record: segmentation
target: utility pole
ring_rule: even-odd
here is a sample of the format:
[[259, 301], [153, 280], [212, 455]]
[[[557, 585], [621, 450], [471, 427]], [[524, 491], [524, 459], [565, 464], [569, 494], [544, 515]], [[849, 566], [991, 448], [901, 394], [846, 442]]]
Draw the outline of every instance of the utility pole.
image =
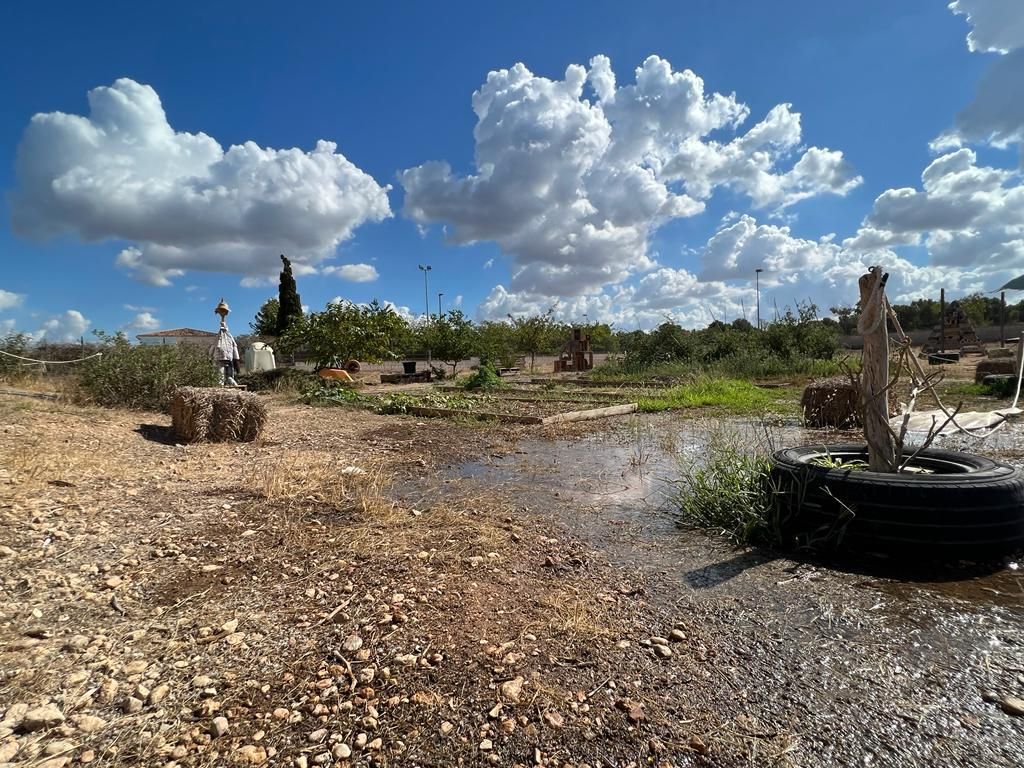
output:
[[[428, 279], [428, 273], [433, 268], [429, 265], [418, 265], [418, 268], [424, 273], [424, 287], [426, 322], [428, 327], [430, 324], [429, 302]], [[427, 356], [428, 367], [432, 367], [431, 351], [429, 345], [426, 350]]]
[[438, 320], [440, 321], [443, 313], [442, 310], [442, 303], [441, 301], [443, 296], [443, 292], [438, 292]]
[[1006, 312], [1005, 291], [1000, 291], [1000, 348], [1005, 348], [1005, 328]]
[[761, 321], [760, 309], [759, 288], [759, 276], [763, 269], [761, 268], [755, 268], [756, 309], [757, 329], [760, 330], [762, 326]]

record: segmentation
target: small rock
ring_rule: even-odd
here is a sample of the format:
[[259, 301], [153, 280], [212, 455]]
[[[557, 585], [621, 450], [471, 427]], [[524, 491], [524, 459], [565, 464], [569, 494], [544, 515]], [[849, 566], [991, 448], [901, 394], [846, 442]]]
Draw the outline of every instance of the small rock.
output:
[[520, 701], [525, 680], [521, 675], [511, 680], [503, 682], [499, 688], [500, 698], [507, 703], [518, 703]]
[[350, 757], [352, 753], [351, 747], [344, 743], [336, 743], [332, 749], [332, 755], [337, 759], [346, 759]]
[[165, 683], [161, 683], [156, 686], [150, 691], [148, 700], [150, 704], [155, 706], [161, 703], [167, 696], [170, 690], [169, 685]]
[[479, 745], [479, 750], [483, 752], [488, 752], [493, 749], [493, 745], [491, 739], [483, 739]]
[[689, 738], [688, 747], [699, 754], [706, 754], [708, 750], [706, 745], [699, 736], [694, 735]]
[[546, 723], [550, 726], [556, 728], [561, 728], [564, 724], [564, 718], [558, 711], [550, 710], [543, 713], [543, 717]]
[[1024, 699], [1013, 696], [1006, 696], [1000, 701], [1000, 705], [1004, 712], [1011, 715], [1018, 716], [1024, 716]]
[[624, 650], [632, 646], [629, 640], [621, 640], [616, 643], [615, 647], [620, 650]]
[[443, 735], [449, 735], [454, 729], [455, 725], [448, 721], [441, 722], [440, 730]]
[[44, 749], [44, 754], [48, 756], [56, 756], [66, 754], [72, 752], [75, 748], [75, 744], [69, 741], [53, 741], [48, 743]]
[[218, 738], [228, 733], [229, 725], [227, 718], [222, 716], [220, 716], [213, 719], [211, 724], [210, 733], [214, 738]]
[[65, 718], [62, 712], [52, 705], [46, 705], [28, 710], [21, 720], [20, 726], [21, 730], [28, 732], [32, 732], [56, 726], [63, 722]]
[[95, 753], [93, 749], [88, 749], [81, 753], [79, 757], [79, 761], [84, 764], [92, 763], [95, 759]]
[[655, 655], [661, 658], [668, 658], [672, 656], [672, 652], [667, 644], [654, 644], [653, 648]]
[[343, 649], [348, 652], [355, 652], [362, 648], [363, 640], [359, 635], [350, 635], [343, 641]]
[[378, 737], [368, 743], [367, 748], [374, 751], [381, 750], [383, 746], [383, 742], [381, 738]]
[[361, 749], [365, 748], [368, 740], [368, 737], [366, 733], [358, 733], [356, 736], [354, 741], [356, 748]]
[[122, 578], [118, 576], [111, 576], [104, 582], [106, 586], [110, 589], [117, 589], [123, 582]]
[[232, 756], [232, 761], [238, 764], [247, 765], [261, 765], [267, 761], [267, 751], [262, 747], [250, 744], [243, 746], [235, 751]]
[[214, 684], [214, 680], [208, 676], [204, 675], [196, 675], [191, 682], [192, 686], [198, 688], [207, 688]]
[[76, 719], [77, 728], [85, 733], [93, 733], [103, 729], [107, 725], [106, 721], [99, 717], [91, 715], [83, 715]]
[[231, 634], [237, 631], [239, 623], [238, 619], [232, 619], [225, 623], [221, 626], [220, 631], [225, 634]]
[[669, 634], [669, 640], [673, 642], [682, 642], [686, 640], [686, 634], [681, 630], [677, 629], [673, 629]]
[[125, 701], [123, 708], [123, 712], [130, 714], [138, 713], [142, 710], [144, 703], [142, 700], [134, 696], [129, 696]]
[[650, 643], [653, 645], [668, 645], [670, 641], [666, 638], [658, 636], [652, 636], [650, 639]]
[[319, 729], [310, 733], [307, 738], [310, 743], [320, 743], [326, 738], [327, 734], [327, 729]]
[[283, 708], [276, 708], [272, 713], [274, 718], [280, 720], [287, 720], [290, 716], [290, 710]]

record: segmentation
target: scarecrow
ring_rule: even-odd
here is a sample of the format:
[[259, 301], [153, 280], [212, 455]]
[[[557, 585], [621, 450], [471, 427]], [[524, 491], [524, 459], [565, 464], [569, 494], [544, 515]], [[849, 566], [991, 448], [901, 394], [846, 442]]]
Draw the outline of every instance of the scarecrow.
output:
[[238, 386], [233, 374], [239, 371], [239, 353], [237, 345], [226, 324], [226, 318], [230, 311], [228, 304], [222, 298], [214, 311], [220, 316], [220, 325], [217, 338], [210, 350], [210, 354], [216, 365], [221, 377], [221, 385]]

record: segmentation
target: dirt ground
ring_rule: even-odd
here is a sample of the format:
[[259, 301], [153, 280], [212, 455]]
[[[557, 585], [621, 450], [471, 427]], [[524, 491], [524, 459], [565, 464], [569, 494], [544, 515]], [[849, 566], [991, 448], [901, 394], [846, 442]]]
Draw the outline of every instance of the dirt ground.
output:
[[69, 766], [371, 765], [386, 766], [757, 766], [906, 765], [1007, 766], [1024, 764], [1024, 722], [986, 698], [1024, 692], [1023, 590], [1017, 580], [980, 584], [1003, 595], [979, 612], [954, 607], [967, 599], [962, 592], [943, 594], [727, 548], [702, 536], [681, 537], [664, 514], [647, 510], [642, 469], [651, 450], [633, 421], [548, 429], [378, 416], [363, 411], [307, 407], [272, 398], [269, 432], [259, 443], [180, 446], [168, 439], [168, 418], [0, 396], [0, 765]]

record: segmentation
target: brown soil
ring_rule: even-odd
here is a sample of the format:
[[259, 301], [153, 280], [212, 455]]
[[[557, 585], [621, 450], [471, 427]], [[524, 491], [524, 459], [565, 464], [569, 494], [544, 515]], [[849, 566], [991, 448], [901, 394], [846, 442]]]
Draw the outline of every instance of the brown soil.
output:
[[[259, 443], [178, 446], [167, 440], [167, 417], [0, 398], [0, 761], [54, 767], [92, 762], [103, 766], [336, 765], [678, 766], [827, 765], [850, 756], [859, 735], [832, 730], [849, 720], [818, 711], [785, 679], [790, 628], [749, 601], [687, 595], [666, 599], [672, 579], [618, 557], [575, 532], [558, 509], [577, 508], [568, 495], [545, 486], [504, 491], [481, 483], [457, 467], [515, 457], [524, 437], [579, 437], [615, 425], [568, 425], [549, 430], [377, 415], [354, 409], [304, 407], [272, 397], [269, 431]], [[914, 750], [931, 765], [999, 764], [999, 755], [1020, 756], [1019, 749], [997, 746], [1016, 726], [982, 720], [972, 710], [938, 751]], [[856, 635], [850, 613], [838, 612], [797, 629], [829, 636], [820, 652], [840, 655], [844, 634], [877, 649], [883, 635]], [[563, 473], [568, 490], [584, 482], [580, 467], [588, 442], [578, 442], [580, 454], [560, 467], [557, 453], [544, 461], [549, 483]], [[841, 749], [816, 760], [822, 727]], [[987, 741], [973, 763], [964, 762], [971, 734]], [[784, 717], [775, 715], [774, 688], [793, 697]], [[903, 764], [876, 750], [873, 764]], [[899, 742], [898, 727], [873, 739]], [[838, 671], [828, 682], [842, 691], [846, 681]], [[878, 663], [878, 654], [857, 656], [858, 664]], [[924, 674], [942, 680], [942, 669], [930, 666]]]

